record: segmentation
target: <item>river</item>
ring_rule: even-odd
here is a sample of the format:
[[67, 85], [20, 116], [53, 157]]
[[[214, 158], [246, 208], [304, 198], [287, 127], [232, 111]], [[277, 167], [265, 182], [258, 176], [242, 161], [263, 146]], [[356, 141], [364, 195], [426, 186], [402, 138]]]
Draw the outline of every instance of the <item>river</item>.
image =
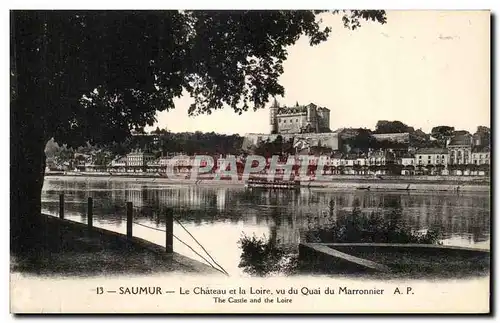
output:
[[[417, 192], [329, 191], [303, 188], [299, 191], [250, 190], [240, 186], [176, 185], [140, 181], [133, 179], [112, 180], [96, 178], [54, 178], [46, 177], [42, 194], [42, 212], [56, 216], [59, 211], [59, 194], [65, 193], [65, 218], [86, 223], [87, 198], [92, 196], [94, 205], [94, 226], [122, 233], [126, 232], [126, 201], [134, 204], [134, 222], [133, 231], [136, 236], [164, 246], [165, 209], [173, 207], [181, 223], [204, 247], [219, 264], [232, 275], [245, 275], [239, 265], [242, 252], [238, 242], [244, 236], [272, 239], [279, 245], [291, 250], [296, 249], [303, 233], [314, 228], [328, 226], [332, 220], [328, 215], [349, 211], [358, 206], [363, 213], [376, 212], [386, 212], [395, 201], [401, 206], [404, 221], [416, 230], [424, 231], [430, 228], [439, 228], [442, 244], [490, 249], [490, 194], [485, 192]], [[203, 262], [201, 258], [178, 240], [182, 240], [203, 255], [203, 251], [183, 228], [178, 223], [174, 223], [174, 251]], [[138, 224], [158, 229], [154, 230]]]

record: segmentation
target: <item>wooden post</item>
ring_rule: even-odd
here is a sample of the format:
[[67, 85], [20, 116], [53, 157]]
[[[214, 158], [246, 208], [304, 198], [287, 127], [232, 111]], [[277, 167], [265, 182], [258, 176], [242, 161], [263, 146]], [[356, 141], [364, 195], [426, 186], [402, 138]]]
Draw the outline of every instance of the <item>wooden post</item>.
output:
[[132, 233], [133, 215], [133, 206], [132, 202], [127, 202], [127, 208], [126, 206], [127, 212], [127, 224], [126, 234], [128, 239], [131, 239], [132, 237]]
[[173, 209], [167, 209], [166, 218], [166, 252], [169, 253], [173, 253]]
[[60, 219], [64, 219], [64, 195], [63, 193], [59, 195], [59, 217]]
[[88, 227], [90, 230], [93, 226], [93, 201], [92, 197], [88, 197], [88, 212], [87, 217]]

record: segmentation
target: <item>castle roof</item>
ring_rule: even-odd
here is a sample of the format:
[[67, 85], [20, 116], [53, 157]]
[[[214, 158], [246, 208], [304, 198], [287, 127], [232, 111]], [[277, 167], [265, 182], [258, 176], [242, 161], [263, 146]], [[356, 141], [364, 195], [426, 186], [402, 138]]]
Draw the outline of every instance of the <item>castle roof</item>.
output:
[[274, 108], [278, 108], [278, 114], [283, 113], [289, 114], [291, 111], [298, 112], [306, 112], [309, 107], [318, 109], [316, 110], [318, 111], [330, 111], [328, 108], [324, 107], [320, 107], [313, 103], [312, 102], [306, 105], [301, 105], [297, 102], [295, 105], [291, 106], [281, 106], [276, 102], [275, 102], [272, 107]]

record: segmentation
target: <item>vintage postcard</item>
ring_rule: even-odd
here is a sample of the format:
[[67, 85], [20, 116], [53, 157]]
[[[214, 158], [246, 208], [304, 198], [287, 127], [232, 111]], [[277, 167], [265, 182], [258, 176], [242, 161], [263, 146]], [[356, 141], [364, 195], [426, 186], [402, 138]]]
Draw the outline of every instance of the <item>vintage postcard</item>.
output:
[[12, 10], [10, 14], [11, 186], [10, 215], [10, 311], [15, 314], [38, 313], [478, 313], [490, 313], [491, 211], [490, 45], [490, 11], [300, 10], [150, 10], [124, 11]]

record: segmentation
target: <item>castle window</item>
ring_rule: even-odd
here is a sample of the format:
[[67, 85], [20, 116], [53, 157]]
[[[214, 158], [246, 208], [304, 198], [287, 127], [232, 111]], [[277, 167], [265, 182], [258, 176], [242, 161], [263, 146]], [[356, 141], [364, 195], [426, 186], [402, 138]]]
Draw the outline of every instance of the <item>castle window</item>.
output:
[[286, 123], [286, 118], [284, 121], [283, 119], [283, 123]]
[[296, 122], [298, 122], [298, 119], [296, 119]]

